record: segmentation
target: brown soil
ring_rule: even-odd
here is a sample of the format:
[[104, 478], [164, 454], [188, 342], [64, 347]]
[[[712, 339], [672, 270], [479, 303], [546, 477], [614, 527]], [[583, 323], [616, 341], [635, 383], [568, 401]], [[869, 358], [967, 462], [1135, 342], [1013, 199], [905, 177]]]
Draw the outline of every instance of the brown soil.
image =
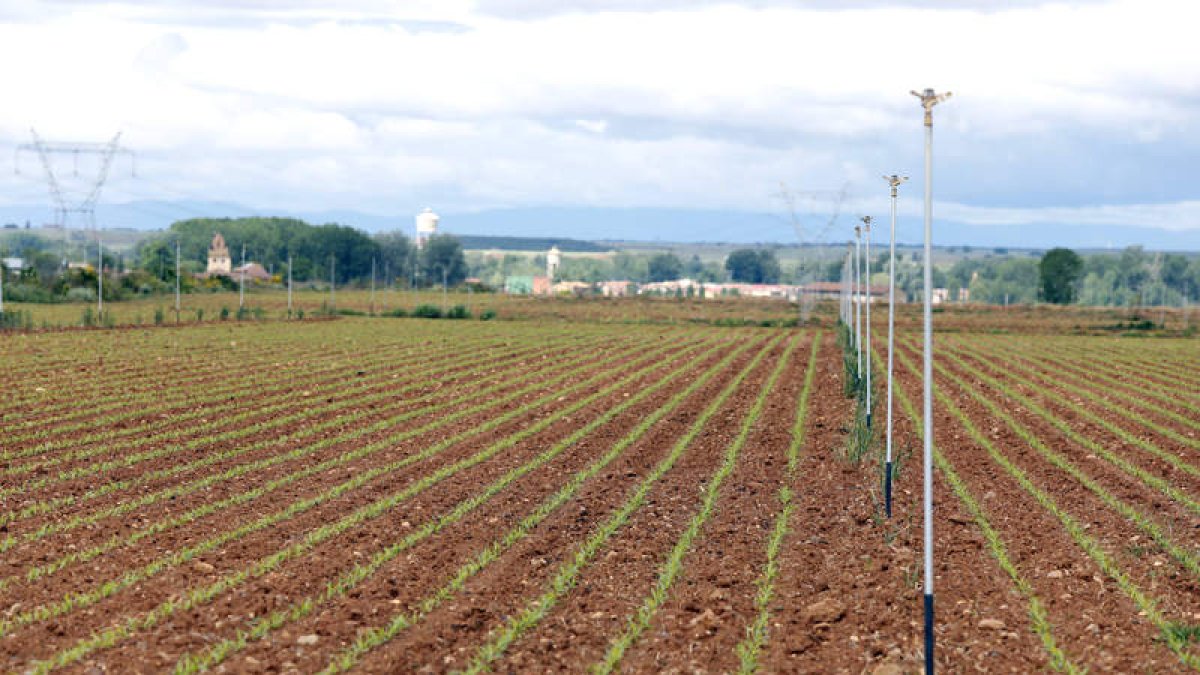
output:
[[[394, 428], [338, 442], [313, 454], [91, 525], [17, 546], [0, 555], [0, 622], [109, 580], [461, 433], [464, 437], [441, 452], [182, 564], [170, 566], [107, 599], [0, 634], [0, 670], [21, 672], [33, 663], [301, 541], [310, 533], [527, 428], [648, 363], [653, 369], [480, 463], [458, 471], [394, 507], [191, 609], [169, 613], [158, 623], [70, 665], [67, 672], [158, 672], [254, 625], [258, 618], [322, 593], [328, 583], [465, 501], [681, 365], [680, 350], [714, 337], [723, 348], [690, 364], [688, 374], [637, 403], [445, 528], [409, 547], [349, 591], [236, 651], [218, 668], [226, 672], [314, 672], [365, 631], [415, 607], [690, 382], [739, 345], [755, 343], [553, 511], [413, 626], [364, 657], [359, 672], [442, 672], [463, 668], [509, 619], [524, 611], [577, 549], [616, 510], [776, 330], [644, 328], [579, 332], [577, 340], [559, 340], [566, 329], [495, 326], [495, 338], [479, 333], [474, 354], [519, 351], [541, 335], [549, 346], [531, 358], [498, 359], [482, 376], [516, 367], [540, 386], [525, 395], [235, 506], [33, 581], [23, 578], [29, 568], [132, 532], [484, 401], [447, 406]], [[653, 586], [665, 559], [699, 507], [704, 491], [788, 341], [797, 341], [792, 360], [777, 383], [664, 602], [619, 666], [631, 672], [731, 672], [739, 667], [737, 648], [756, 616], [755, 595], [786, 474], [786, 456], [813, 333], [791, 331], [746, 378], [671, 469], [650, 490], [644, 503], [583, 568], [574, 586], [491, 666], [501, 672], [581, 671], [601, 658]], [[857, 465], [843, 456], [854, 403], [842, 394], [842, 354], [828, 332], [819, 353], [800, 464], [792, 482], [795, 509], [783, 542], [760, 665], [761, 672], [884, 673], [916, 671], [921, 665], [921, 446], [913, 422], [896, 403], [897, 482], [894, 518], [883, 518], [879, 483], [885, 413], [881, 400], [875, 412], [877, 450]], [[1075, 541], [1061, 523], [977, 443], [945, 405], [934, 404], [936, 444], [984, 511], [1016, 567], [1045, 607], [1055, 640], [1072, 662], [1096, 672], [1185, 671], [1139, 608]], [[1033, 672], [1049, 668], [1049, 656], [1031, 626], [1028, 600], [997, 564], [978, 525], [939, 471], [934, 478], [938, 667], [945, 672]], [[1141, 530], [1037, 451], [947, 377], [938, 375], [937, 385], [1005, 457], [1083, 526], [1126, 578], [1144, 592], [1168, 620], [1194, 626], [1200, 618], [1200, 582], [1156, 547]], [[1200, 547], [1200, 520], [1183, 507], [1089, 453], [1042, 419], [943, 359], [938, 363], [963, 378], [1112, 494], [1149, 515], [1183, 550]], [[235, 443], [269, 442], [246, 456], [3, 526], [0, 537], [14, 535], [312, 442], [274, 439], [303, 426], [246, 435]], [[1071, 411], [1063, 390], [1028, 393], [1076, 430], [1190, 494], [1200, 494], [1200, 483]], [[356, 394], [344, 410], [307, 416], [302, 425], [362, 415], [321, 435], [331, 437], [415, 406], [410, 399], [428, 393], [445, 403], [473, 386], [450, 373], [398, 399], [367, 407]], [[0, 504], [1, 511], [204, 457], [220, 444], [33, 491]], [[385, 343], [374, 337], [356, 348], [366, 362], [389, 355], [442, 354], [441, 342]], [[964, 361], [1003, 381], [1011, 368], [1032, 379], [1047, 375], [1034, 360], [977, 358], [963, 348]], [[132, 391], [152, 389], [159, 374], [130, 358], [113, 367]], [[921, 380], [897, 361], [898, 385], [920, 409]], [[272, 359], [315, 353], [296, 337], [271, 346]], [[341, 370], [346, 383], [372, 382], [371, 392], [397, 385], [370, 366], [368, 378]], [[565, 383], [545, 384], [563, 360], [587, 354]], [[1087, 408], [1142, 437], [1152, 432], [1086, 401]], [[599, 374], [598, 383], [534, 406], [533, 401]], [[339, 373], [340, 354], [313, 358], [313, 372]], [[486, 433], [470, 433], [509, 410], [520, 414]], [[1152, 441], [1181, 456], [1188, 449], [1158, 436]], [[208, 376], [200, 363], [182, 365], [201, 384]], [[901, 344], [898, 351], [919, 365], [920, 349]], [[664, 355], [646, 360], [647, 349], [670, 343]], [[180, 424], [177, 444], [194, 437]], [[502, 391], [524, 387], [514, 376]], [[319, 325], [322, 335], [343, 325]], [[299, 335], [314, 327], [288, 325]], [[1182, 434], [1189, 430], [1154, 417]]]

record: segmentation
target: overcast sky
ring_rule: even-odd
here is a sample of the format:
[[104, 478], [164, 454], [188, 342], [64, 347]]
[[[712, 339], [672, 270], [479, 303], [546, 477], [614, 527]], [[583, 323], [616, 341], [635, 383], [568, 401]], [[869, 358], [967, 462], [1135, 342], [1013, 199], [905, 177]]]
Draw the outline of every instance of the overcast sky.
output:
[[[935, 187], [938, 217], [983, 227], [1131, 225], [1155, 230], [1200, 231], [1200, 197], [1194, 172], [1200, 152], [1200, 49], [1195, 45], [1200, 6], [1187, 0], [1093, 2], [849, 1], [746, 2], [551, 0], [306, 1], [100, 2], [9, 0], [0, 5], [0, 145], [28, 143], [30, 126], [49, 141], [106, 141], [120, 129], [123, 145], [137, 151], [137, 179], [118, 157], [104, 200], [215, 200], [289, 211], [347, 209], [408, 216], [427, 204], [445, 213], [509, 207], [658, 207], [784, 212], [780, 184], [797, 195], [800, 210], [819, 208], [807, 192], [848, 189], [848, 208], [886, 216], [884, 173], [911, 173], [900, 207], [909, 216], [921, 213], [922, 113], [908, 90], [932, 87], [955, 95], [935, 112]], [[15, 153], [21, 174], [0, 179], [0, 205], [49, 202], [36, 155]], [[55, 166], [68, 191], [77, 190], [96, 167], [60, 156]]]

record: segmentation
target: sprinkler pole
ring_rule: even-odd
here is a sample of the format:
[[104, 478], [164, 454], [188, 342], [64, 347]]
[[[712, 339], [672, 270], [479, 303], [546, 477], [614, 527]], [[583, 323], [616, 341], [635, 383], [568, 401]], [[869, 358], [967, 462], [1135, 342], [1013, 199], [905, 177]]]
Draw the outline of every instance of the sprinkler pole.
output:
[[888, 519], [892, 517], [893, 419], [892, 415], [893, 399], [894, 321], [895, 297], [895, 231], [897, 208], [898, 186], [908, 180], [907, 176], [902, 177], [894, 174], [886, 177], [891, 190], [891, 227], [889, 268], [888, 352], [887, 373], [887, 402], [885, 479], [885, 508]]
[[934, 651], [935, 645], [934, 622], [933, 525], [933, 495], [932, 484], [933, 432], [932, 390], [933, 384], [932, 299], [932, 129], [932, 107], [950, 96], [950, 92], [940, 95], [927, 88], [920, 93], [910, 92], [920, 99], [924, 112], [925, 142], [924, 271], [923, 324], [924, 329], [923, 390], [924, 464], [923, 468], [924, 528], [924, 601], [925, 667], [927, 675], [934, 674]]

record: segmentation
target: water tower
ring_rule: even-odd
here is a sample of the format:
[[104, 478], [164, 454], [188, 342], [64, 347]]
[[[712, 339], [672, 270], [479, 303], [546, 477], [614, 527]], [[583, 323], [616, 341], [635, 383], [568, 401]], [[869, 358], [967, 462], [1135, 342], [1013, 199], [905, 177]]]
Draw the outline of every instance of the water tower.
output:
[[415, 219], [416, 223], [416, 238], [415, 242], [418, 249], [423, 248], [425, 242], [436, 233], [437, 227], [440, 217], [429, 208], [425, 208], [423, 212], [417, 215]]
[[552, 248], [548, 251], [546, 259], [547, 263], [547, 271], [546, 276], [553, 280], [557, 275], [561, 260], [561, 255], [557, 246], [552, 246]]

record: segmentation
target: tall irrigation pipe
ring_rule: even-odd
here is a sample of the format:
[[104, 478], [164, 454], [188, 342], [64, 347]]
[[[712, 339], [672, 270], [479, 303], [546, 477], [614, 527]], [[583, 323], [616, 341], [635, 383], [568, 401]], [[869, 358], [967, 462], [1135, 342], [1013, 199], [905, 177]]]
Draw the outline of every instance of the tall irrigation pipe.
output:
[[861, 335], [862, 337], [861, 316], [861, 300], [860, 296], [861, 288], [861, 227], [855, 225], [854, 278], [854, 289], [853, 293], [855, 321], [855, 341], [857, 356], [856, 386], [861, 380], [863, 360]]
[[871, 341], [871, 280], [870, 263], [870, 236], [872, 219], [870, 215], [861, 217], [864, 223], [865, 245], [865, 280], [864, 284], [865, 318], [866, 335], [865, 340], [866, 347], [865, 352], [866, 384], [866, 425], [869, 432], [871, 428], [872, 416], [872, 402]]
[[884, 177], [890, 186], [891, 208], [891, 224], [889, 254], [889, 287], [887, 385], [886, 414], [886, 452], [884, 477], [885, 509], [888, 519], [892, 516], [893, 437], [893, 385], [894, 341], [895, 277], [895, 232], [897, 209], [898, 186], [908, 180], [907, 176], [892, 175]]
[[933, 135], [932, 112], [933, 106], [951, 96], [950, 92], [940, 95], [927, 87], [920, 93], [912, 91], [919, 99], [924, 110], [925, 144], [924, 162], [925, 176], [924, 215], [924, 282], [923, 315], [924, 338], [923, 407], [924, 446], [923, 450], [924, 590], [925, 667], [927, 675], [932, 675], [934, 671], [934, 586], [932, 552], [933, 544], [933, 526], [932, 457], [933, 439], [932, 392], [933, 383], [932, 304], [932, 141]]

